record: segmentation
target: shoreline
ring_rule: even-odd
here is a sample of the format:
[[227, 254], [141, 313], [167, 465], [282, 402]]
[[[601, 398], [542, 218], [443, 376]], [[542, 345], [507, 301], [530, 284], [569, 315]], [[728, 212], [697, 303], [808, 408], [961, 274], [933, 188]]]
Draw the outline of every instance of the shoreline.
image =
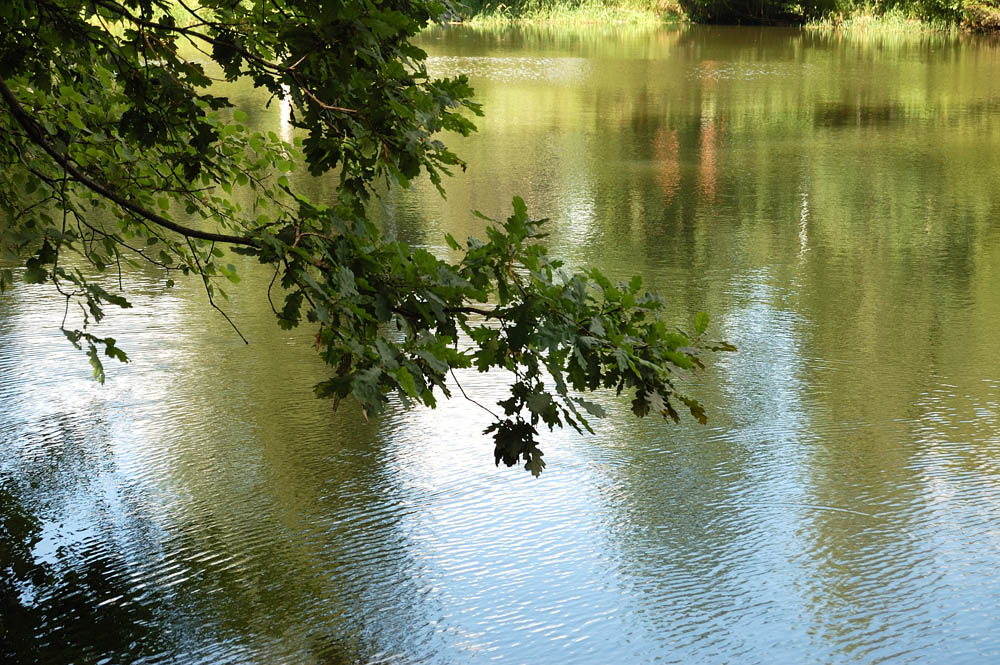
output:
[[[624, 25], [666, 25], [693, 24], [680, 6], [671, 0], [655, 5], [627, 0], [618, 4], [594, 2], [568, 7], [561, 5], [513, 7], [500, 3], [495, 9], [488, 4], [464, 17], [461, 23], [484, 28], [517, 25], [566, 25], [589, 24]], [[858, 9], [848, 13], [832, 13], [825, 17], [786, 25], [816, 32], [834, 32], [844, 34], [949, 34], [970, 33], [987, 34], [1000, 33], [1000, 8], [978, 3], [969, 3], [962, 13], [963, 17], [955, 21], [938, 18], [917, 17], [902, 10], [891, 10], [876, 14], [869, 8]]]

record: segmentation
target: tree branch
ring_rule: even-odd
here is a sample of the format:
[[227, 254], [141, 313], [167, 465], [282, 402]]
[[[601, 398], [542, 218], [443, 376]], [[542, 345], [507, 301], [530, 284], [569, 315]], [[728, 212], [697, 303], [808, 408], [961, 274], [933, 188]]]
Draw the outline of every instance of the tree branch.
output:
[[[117, 4], [100, 0], [96, 0], [96, 4], [125, 18], [136, 25], [183, 34], [189, 38], [196, 38], [215, 46], [221, 46], [232, 49], [248, 60], [256, 63], [262, 67], [276, 72], [288, 74], [294, 71], [289, 68], [269, 61], [241, 47], [233, 42], [215, 38], [195, 30], [178, 26], [169, 26], [159, 23], [145, 20], [130, 13], [123, 7]], [[203, 21], [207, 25], [215, 27], [221, 24]], [[185, 7], [191, 13], [201, 20], [193, 11]]]
[[76, 167], [67, 156], [54, 148], [48, 141], [44, 132], [30, 115], [26, 112], [8, 86], [6, 81], [0, 76], [0, 94], [16, 121], [26, 132], [30, 140], [40, 147], [81, 184], [127, 210], [159, 226], [175, 232], [187, 238], [196, 238], [216, 242], [256, 247], [260, 247], [259, 242], [251, 237], [228, 235], [202, 231], [178, 224], [128, 200], [105, 185], [90, 178]]

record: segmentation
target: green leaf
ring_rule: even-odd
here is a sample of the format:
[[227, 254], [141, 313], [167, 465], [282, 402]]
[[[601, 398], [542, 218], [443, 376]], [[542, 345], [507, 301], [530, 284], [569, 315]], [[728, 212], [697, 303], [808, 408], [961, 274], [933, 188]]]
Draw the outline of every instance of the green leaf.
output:
[[671, 350], [675, 350], [679, 348], [688, 346], [690, 342], [689, 338], [684, 334], [677, 332], [670, 332], [663, 339], [664, 344]]
[[90, 343], [88, 347], [87, 356], [89, 357], [90, 363], [93, 369], [93, 376], [99, 383], [103, 384], [106, 378], [104, 368], [94, 344]]
[[39, 264], [34, 264], [29, 260], [27, 267], [23, 275], [23, 282], [30, 284], [40, 284], [45, 283], [48, 279], [48, 271]]
[[650, 404], [644, 393], [638, 393], [632, 403], [632, 412], [638, 417], [643, 418], [650, 412]]
[[543, 452], [536, 448], [529, 452], [529, 458], [524, 467], [527, 470], [535, 477], [539, 477], [546, 465], [546, 464], [542, 458]]
[[703, 406], [698, 401], [688, 397], [680, 395], [677, 396], [689, 407], [691, 415], [701, 424], [707, 424], [707, 416]]
[[603, 407], [596, 403], [580, 398], [574, 400], [590, 414], [596, 417], [603, 418], [607, 417], [607, 412]]
[[676, 366], [683, 369], [691, 369], [695, 366], [690, 358], [684, 353], [679, 351], [665, 350], [664, 355], [668, 360]]
[[82, 336], [82, 332], [78, 330], [68, 330], [64, 328], [60, 329], [70, 342], [78, 349], [82, 348], [79, 341]]
[[406, 368], [401, 366], [396, 372], [396, 377], [400, 386], [408, 396], [416, 398], [417, 396], [417, 392], [414, 378]]
[[702, 311], [697, 314], [695, 318], [695, 334], [699, 336], [704, 333], [708, 326], [709, 322], [709, 317], [707, 313]]
[[236, 268], [233, 264], [226, 264], [225, 266], [219, 265], [218, 268], [221, 273], [233, 284], [237, 284], [241, 281]]
[[545, 410], [552, 402], [552, 397], [547, 393], [531, 393], [527, 398], [527, 403], [530, 410], [537, 414]]
[[514, 217], [518, 219], [523, 219], [527, 218], [527, 207], [523, 199], [519, 196], [514, 196], [512, 203], [514, 210]]

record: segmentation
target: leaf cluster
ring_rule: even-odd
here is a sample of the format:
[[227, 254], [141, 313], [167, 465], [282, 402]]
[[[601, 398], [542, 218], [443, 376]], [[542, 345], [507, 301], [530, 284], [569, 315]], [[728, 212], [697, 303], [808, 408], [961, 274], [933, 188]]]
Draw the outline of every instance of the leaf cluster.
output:
[[[128, 361], [114, 339], [90, 332], [109, 306], [130, 308], [120, 274], [131, 267], [156, 266], [168, 288], [182, 275], [199, 278], [213, 308], [240, 279], [230, 252], [252, 257], [275, 270], [268, 296], [279, 325], [290, 329], [305, 321], [316, 327], [315, 347], [332, 371], [315, 392], [336, 401], [352, 395], [371, 416], [380, 412], [391, 398], [431, 406], [458, 386], [455, 369], [508, 372], [512, 383], [491, 424], [496, 463], [523, 464], [536, 476], [545, 465], [537, 441], [539, 425], [591, 430], [588, 417], [604, 415], [601, 407], [581, 396], [602, 388], [630, 394], [637, 416], [654, 412], [677, 421], [681, 406], [704, 423], [704, 409], [674, 384], [676, 374], [701, 369], [703, 350], [730, 348], [702, 341], [708, 318], [699, 316], [690, 335], [666, 325], [662, 299], [644, 290], [640, 278], [614, 285], [596, 270], [570, 272], [542, 246], [544, 220], [532, 220], [519, 197], [508, 220], [491, 225], [484, 240], [447, 241], [462, 257], [451, 262], [382, 235], [366, 214], [368, 202], [380, 186], [406, 187], [421, 174], [442, 190], [442, 177], [465, 164], [437, 138], [443, 130], [468, 135], [480, 110], [466, 78], [434, 79], [426, 73], [426, 54], [409, 39], [451, 7], [431, 0], [199, 0], [5, 0], [0, 12], [0, 293], [20, 281], [50, 285], [66, 298], [61, 328], [69, 341], [88, 356], [98, 381], [106, 378], [101, 356]], [[247, 80], [288, 106], [301, 138], [290, 144], [271, 131], [257, 131], [247, 112], [216, 93], [215, 82]], [[311, 201], [298, 190], [290, 173], [301, 167], [336, 180], [336, 188], [324, 201]]]
[[536, 476], [544, 466], [537, 439], [539, 425], [592, 431], [587, 416], [604, 416], [604, 409], [581, 395], [605, 388], [632, 395], [632, 411], [641, 418], [651, 412], [678, 421], [677, 405], [683, 405], [699, 422], [706, 422], [703, 406], [674, 385], [676, 373], [703, 368], [702, 352], [732, 347], [703, 341], [708, 315], [697, 316], [692, 335], [672, 328], [664, 321], [664, 300], [643, 289], [641, 277], [615, 285], [597, 270], [570, 272], [541, 245], [545, 220], [532, 220], [522, 199], [514, 197], [512, 216], [488, 228], [486, 241], [470, 238], [463, 244], [448, 236], [450, 247], [465, 254], [453, 264], [398, 241], [385, 241], [348, 206], [322, 207], [302, 201], [296, 225], [271, 236], [258, 256], [263, 263], [282, 263], [281, 282], [287, 293], [277, 315], [284, 326], [295, 326], [304, 318], [319, 325], [315, 345], [334, 372], [332, 377], [316, 386], [317, 395], [339, 401], [351, 394], [369, 415], [380, 413], [393, 395], [405, 404], [435, 405], [439, 394], [451, 397], [450, 383], [461, 387], [453, 370], [475, 367], [480, 372], [499, 370], [511, 375], [509, 396], [496, 404], [501, 411], [485, 432], [493, 435], [496, 461], [511, 466], [521, 461]]

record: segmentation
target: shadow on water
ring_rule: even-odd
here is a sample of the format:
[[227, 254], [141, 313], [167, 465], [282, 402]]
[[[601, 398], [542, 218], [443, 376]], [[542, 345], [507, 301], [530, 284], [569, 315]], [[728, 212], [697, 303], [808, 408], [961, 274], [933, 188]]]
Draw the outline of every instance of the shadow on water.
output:
[[40, 558], [35, 551], [42, 540], [42, 522], [24, 505], [21, 492], [8, 483], [0, 488], [0, 593], [3, 605], [0, 615], [0, 658], [6, 663], [94, 663], [108, 659], [114, 662], [130, 662], [169, 652], [170, 641], [156, 617], [156, 607], [147, 600], [139, 601], [135, 587], [122, 572], [126, 566], [121, 554], [98, 543], [79, 548], [57, 550], [52, 557]]
[[0, 593], [3, 610], [0, 616], [0, 660], [6, 663], [95, 663], [108, 658], [118, 662], [128, 662], [170, 652], [170, 635], [162, 630], [156, 599], [142, 592], [127, 575], [129, 563], [123, 550], [90, 534], [68, 543], [52, 536], [62, 527], [55, 520], [57, 515], [72, 519], [72, 504], [112, 458], [107, 447], [92, 440], [107, 441], [107, 423], [98, 416], [85, 423], [78, 415], [67, 411], [50, 414], [43, 419], [10, 408], [19, 402], [12, 394], [5, 394], [0, 416], [4, 430], [0, 440], [5, 456], [0, 469]]
[[[297, 663], [370, 663], [376, 629], [364, 609], [365, 588], [350, 560], [373, 553], [368, 537], [385, 548], [381, 562], [392, 559], [394, 521], [390, 515], [361, 534], [336, 529], [338, 513], [372, 514], [389, 493], [368, 483], [389, 484], [380, 474], [380, 456], [368, 454], [375, 436], [372, 426], [331, 423], [330, 414], [308, 398], [309, 370], [301, 368], [288, 381], [302, 383], [301, 392], [277, 390], [282, 383], [244, 375], [245, 356], [226, 357], [227, 331], [217, 329], [219, 347], [196, 346], [203, 355], [174, 347], [185, 340], [176, 335], [139, 354], [127, 372], [103, 386], [95, 385], [71, 348], [50, 345], [60, 333], [28, 313], [45, 310], [43, 298], [31, 309], [9, 299], [0, 301], [0, 331], [7, 341], [0, 350], [0, 374], [19, 378], [0, 385], [0, 663], [22, 664], [192, 662], [231, 663], [270, 662], [291, 650]], [[289, 346], [273, 339], [276, 349], [258, 369], [270, 376], [291, 370]], [[186, 382], [210, 388], [199, 402], [205, 409], [193, 415], [191, 400], [173, 397], [191, 392]], [[331, 483], [361, 489], [324, 505]], [[209, 365], [232, 378], [225, 387], [210, 382], [201, 372]], [[294, 413], [304, 401], [312, 419], [268, 418], [263, 414]], [[161, 304], [157, 321], [169, 320], [179, 300]], [[226, 400], [227, 389], [247, 396], [236, 409]], [[313, 515], [305, 530], [285, 517]], [[330, 431], [351, 432], [347, 446], [331, 438]], [[150, 322], [140, 317], [129, 324], [143, 330]], [[257, 445], [247, 446], [247, 432], [254, 432]]]

